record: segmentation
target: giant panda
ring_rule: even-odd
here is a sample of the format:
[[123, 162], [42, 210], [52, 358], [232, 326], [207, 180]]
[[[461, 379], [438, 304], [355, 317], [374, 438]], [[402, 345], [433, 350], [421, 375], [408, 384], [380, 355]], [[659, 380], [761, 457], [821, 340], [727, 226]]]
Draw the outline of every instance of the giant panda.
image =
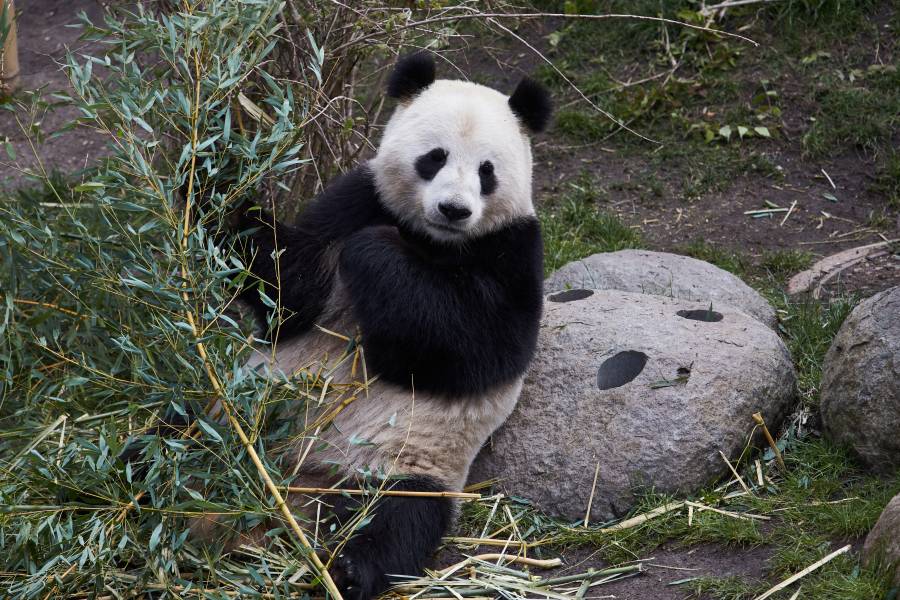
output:
[[[529, 136], [546, 128], [552, 108], [546, 90], [525, 77], [510, 96], [473, 82], [436, 79], [433, 57], [420, 52], [399, 60], [389, 78], [387, 93], [399, 103], [387, 124], [374, 158], [336, 179], [304, 209], [293, 226], [278, 222], [257, 207], [235, 209], [233, 232], [243, 231], [245, 262], [254, 279], [241, 294], [262, 322], [270, 324], [271, 345], [257, 351], [247, 365], [264, 373], [326, 372], [336, 382], [367, 377], [363, 390], [340, 408], [331, 425], [317, 432], [315, 443], [303, 437], [288, 448], [286, 469], [298, 472], [302, 486], [361, 485], [365, 474], [369, 484], [400, 491], [461, 491], [477, 451], [514, 408], [537, 340], [542, 304], [542, 240], [532, 200], [532, 159]], [[338, 551], [329, 571], [346, 599], [365, 600], [385, 591], [395, 575], [418, 575], [454, 518], [452, 499], [435, 497], [381, 496], [367, 511], [368, 519]], [[362, 503], [349, 497], [327, 496], [337, 526], [351, 522]], [[279, 298], [284, 311], [274, 321], [258, 291], [260, 284], [269, 298]], [[358, 342], [364, 364], [347, 358], [348, 339]], [[315, 423], [322, 413], [302, 413], [301, 429]], [[295, 494], [290, 500], [298, 507], [305, 500]]]

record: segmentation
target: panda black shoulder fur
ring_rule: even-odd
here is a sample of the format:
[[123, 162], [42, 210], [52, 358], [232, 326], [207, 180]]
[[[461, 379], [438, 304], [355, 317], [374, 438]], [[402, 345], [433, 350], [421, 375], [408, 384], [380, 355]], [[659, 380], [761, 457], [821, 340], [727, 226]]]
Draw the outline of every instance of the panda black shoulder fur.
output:
[[[300, 442], [291, 451], [305, 485], [326, 486], [370, 472], [387, 480], [386, 486], [396, 490], [457, 491], [463, 487], [472, 461], [487, 437], [508, 417], [520, 393], [523, 377], [535, 348], [542, 305], [542, 241], [531, 197], [532, 161], [528, 132], [540, 132], [550, 119], [550, 100], [544, 89], [526, 77], [510, 97], [487, 87], [464, 81], [435, 80], [435, 65], [430, 55], [416, 54], [399, 61], [389, 80], [388, 94], [400, 101], [384, 132], [377, 154], [371, 161], [336, 179], [307, 207], [293, 227], [277, 223], [258, 211], [244, 211], [239, 227], [250, 231], [250, 270], [263, 283], [270, 298], [279, 295], [287, 317], [278, 322], [276, 351], [259, 351], [249, 365], [291, 374], [318, 361], [338, 381], [351, 378], [351, 361], [340, 361], [348, 343], [329, 331], [360, 338], [370, 382], [365, 393], [343, 407], [330, 427], [320, 432], [313, 451]], [[382, 496], [371, 510], [372, 519], [346, 543], [330, 571], [347, 599], [369, 599], [388, 587], [391, 575], [418, 575], [453, 519], [454, 507], [450, 499]], [[351, 520], [357, 505], [342, 497], [332, 511], [340, 524]], [[261, 301], [254, 285], [242, 295], [263, 320], [269, 310]]]

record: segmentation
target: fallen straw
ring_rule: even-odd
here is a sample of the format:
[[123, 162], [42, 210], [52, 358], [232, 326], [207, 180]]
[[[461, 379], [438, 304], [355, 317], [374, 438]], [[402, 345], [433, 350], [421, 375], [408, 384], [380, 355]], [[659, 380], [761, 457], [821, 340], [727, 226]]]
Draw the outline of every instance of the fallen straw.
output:
[[847, 545], [828, 555], [797, 573], [789, 577], [780, 583], [774, 586], [761, 595], [756, 597], [754, 600], [764, 600], [814, 571], [832, 560], [838, 556], [847, 552], [853, 547], [851, 545]]
[[777, 446], [775, 441], [768, 429], [761, 413], [757, 412], [752, 415], [753, 420], [760, 426], [767, 441], [767, 442], [773, 451], [778, 465], [780, 469], [783, 473], [787, 471], [783, 458], [780, 451]]
[[470, 545], [503, 546], [508, 546], [512, 548], [527, 549], [532, 544], [525, 542], [517, 542], [512, 540], [508, 540], [487, 538], [480, 538], [457, 536], [444, 537], [445, 542], [457, 544]]
[[643, 572], [644, 570], [642, 563], [635, 564], [601, 570], [596, 570], [590, 569], [588, 572], [575, 575], [564, 576], [538, 581], [539, 585], [546, 586], [557, 585], [587, 579], [592, 580], [612, 575]]
[[784, 212], [788, 212], [790, 208], [774, 208], [758, 209], [754, 210], [744, 211], [743, 215], [770, 215], [774, 213]]
[[730, 470], [741, 486], [748, 494], [752, 494], [749, 488], [738, 473], [734, 468], [724, 453], [720, 449], [719, 453], [722, 458], [727, 465]]
[[797, 204], [797, 200], [794, 200], [788, 210], [781, 222], [779, 226], [783, 226], [792, 213]]
[[563, 565], [561, 558], [547, 559], [536, 559], [499, 553], [487, 553], [469, 557], [462, 561], [441, 569], [438, 573], [443, 574], [451, 572], [472, 562], [502, 560], [506, 564], [519, 564], [532, 567], [541, 568], [555, 568]]
[[591, 492], [588, 502], [585, 517], [583, 523], [583, 527], [588, 527], [592, 504], [594, 497], [596, 489], [597, 482], [599, 474], [600, 462], [598, 461], [596, 466], [592, 485]]

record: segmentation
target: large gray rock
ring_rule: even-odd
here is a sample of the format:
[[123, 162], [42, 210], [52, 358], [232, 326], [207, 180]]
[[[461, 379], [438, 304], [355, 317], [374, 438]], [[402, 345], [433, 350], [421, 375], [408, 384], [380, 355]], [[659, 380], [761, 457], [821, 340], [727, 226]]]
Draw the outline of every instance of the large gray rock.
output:
[[516, 410], [476, 460], [469, 480], [473, 482], [498, 477], [501, 490], [531, 499], [546, 512], [572, 519], [584, 518], [597, 462], [600, 473], [592, 505], [592, 520], [607, 520], [622, 515], [632, 507], [636, 490], [653, 488], [660, 492], [692, 492], [727, 472], [719, 450], [732, 459], [740, 453], [754, 424], [750, 415], [760, 410], [774, 429], [788, 410], [795, 391], [795, 373], [786, 347], [772, 330], [740, 311], [720, 306], [710, 313], [708, 305], [637, 293], [579, 290], [551, 293], [546, 302], [538, 349]]
[[707, 262], [681, 255], [641, 250], [623, 250], [616, 252], [595, 254], [586, 258], [569, 263], [552, 274], [545, 282], [545, 293], [577, 288], [596, 289], [609, 289], [666, 296], [713, 305], [714, 309], [719, 306], [730, 306], [756, 318], [773, 328], [777, 323], [776, 312], [766, 299], [736, 276]]
[[884, 561], [889, 565], [894, 565], [894, 584], [900, 587], [900, 495], [898, 493], [884, 509], [876, 524], [867, 537], [863, 549], [864, 558], [867, 563], [878, 560]]
[[873, 470], [890, 474], [900, 469], [900, 287], [894, 287], [869, 298], [858, 305], [847, 318], [834, 340], [824, 360], [821, 390], [821, 412], [825, 433], [838, 443], [850, 447]]

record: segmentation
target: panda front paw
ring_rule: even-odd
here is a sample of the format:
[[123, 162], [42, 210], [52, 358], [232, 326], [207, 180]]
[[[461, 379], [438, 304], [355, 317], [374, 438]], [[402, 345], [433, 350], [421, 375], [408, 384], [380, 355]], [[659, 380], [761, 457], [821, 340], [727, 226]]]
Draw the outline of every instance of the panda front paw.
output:
[[362, 547], [354, 549], [345, 549], [335, 560], [329, 571], [344, 600], [370, 600], [388, 588], [389, 584], [387, 578], [371, 553], [366, 553]]

